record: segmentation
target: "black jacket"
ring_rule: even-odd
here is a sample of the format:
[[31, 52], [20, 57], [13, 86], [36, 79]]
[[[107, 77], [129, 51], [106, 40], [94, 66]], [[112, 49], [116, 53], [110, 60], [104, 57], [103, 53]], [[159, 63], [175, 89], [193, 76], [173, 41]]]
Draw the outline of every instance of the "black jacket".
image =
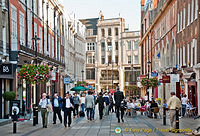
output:
[[[62, 103], [63, 106], [62, 109], [64, 110], [66, 106], [66, 99], [65, 97], [62, 101], [63, 105]], [[70, 103], [74, 106], [73, 100], [70, 96]], [[72, 107], [71, 108], [72, 110]]]
[[123, 101], [124, 97], [123, 92], [119, 91], [118, 91], [114, 93], [114, 97], [115, 103], [116, 106], [120, 106], [121, 105], [121, 101]]
[[104, 108], [104, 104], [105, 100], [104, 100], [103, 96], [98, 96], [97, 100], [96, 100], [95, 104], [99, 103], [99, 108]]

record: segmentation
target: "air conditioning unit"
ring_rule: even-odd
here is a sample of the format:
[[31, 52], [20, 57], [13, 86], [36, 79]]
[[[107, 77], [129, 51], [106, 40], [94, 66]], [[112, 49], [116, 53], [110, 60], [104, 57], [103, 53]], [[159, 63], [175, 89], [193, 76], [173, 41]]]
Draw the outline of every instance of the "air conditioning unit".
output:
[[4, 13], [8, 11], [7, 7], [3, 6], [2, 7], [2, 12]]

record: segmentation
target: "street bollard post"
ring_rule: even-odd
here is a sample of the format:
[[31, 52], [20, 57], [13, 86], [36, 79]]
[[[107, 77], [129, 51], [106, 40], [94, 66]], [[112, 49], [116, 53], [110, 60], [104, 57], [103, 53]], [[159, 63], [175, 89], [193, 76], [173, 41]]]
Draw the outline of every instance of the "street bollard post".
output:
[[35, 121], [36, 119], [36, 124], [38, 124], [38, 106], [35, 106], [35, 114], [36, 118]]
[[33, 126], [37, 125], [36, 124], [36, 108], [35, 107], [37, 106], [33, 105]]
[[163, 125], [166, 125], [166, 109], [164, 105], [163, 108]]
[[13, 120], [13, 133], [16, 133], [17, 125], [17, 120], [16, 109], [14, 109], [13, 112], [14, 113]]
[[179, 133], [179, 110], [180, 109], [176, 108], [176, 132]]

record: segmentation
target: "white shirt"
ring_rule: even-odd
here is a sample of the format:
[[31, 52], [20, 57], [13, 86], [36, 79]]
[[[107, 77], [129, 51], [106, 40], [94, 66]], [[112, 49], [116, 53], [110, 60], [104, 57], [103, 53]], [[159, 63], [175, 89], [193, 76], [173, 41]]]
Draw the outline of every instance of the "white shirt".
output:
[[70, 108], [71, 107], [71, 103], [69, 98], [67, 98], [66, 101], [66, 108]]
[[85, 104], [85, 97], [81, 97], [80, 100], [81, 98], [81, 103], [84, 104]]
[[54, 105], [52, 106], [56, 107], [59, 107], [58, 99], [54, 98]]
[[40, 99], [39, 106], [40, 104], [41, 108], [46, 108], [47, 106], [47, 100], [49, 105], [49, 103], [50, 103], [48, 99], [46, 98], [47, 99], [42, 100], [44, 99]]
[[136, 104], [134, 103], [129, 104], [131, 105], [131, 108], [135, 108], [136, 106]]
[[182, 104], [186, 105], [187, 104], [187, 100], [189, 100], [185, 97], [183, 97], [182, 100], [181, 98]]
[[144, 96], [144, 100], [147, 101], [148, 100], [148, 96]]
[[131, 103], [127, 102], [127, 105], [128, 109], [132, 108]]

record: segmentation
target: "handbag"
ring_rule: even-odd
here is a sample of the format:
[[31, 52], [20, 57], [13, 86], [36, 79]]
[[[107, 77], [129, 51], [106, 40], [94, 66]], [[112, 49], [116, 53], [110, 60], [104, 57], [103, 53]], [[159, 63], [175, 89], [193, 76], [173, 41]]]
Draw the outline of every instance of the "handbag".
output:
[[52, 112], [52, 105], [48, 102], [48, 98], [47, 100], [47, 112]]

